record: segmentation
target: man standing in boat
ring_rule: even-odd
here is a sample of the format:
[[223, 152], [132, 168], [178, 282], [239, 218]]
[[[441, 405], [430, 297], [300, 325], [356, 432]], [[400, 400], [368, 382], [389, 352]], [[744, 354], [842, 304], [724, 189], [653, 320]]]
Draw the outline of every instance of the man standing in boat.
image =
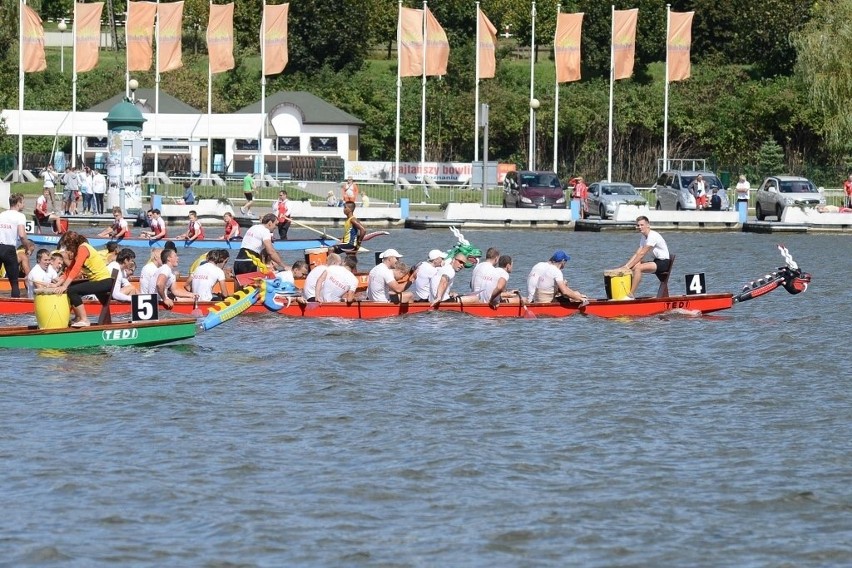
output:
[[278, 199], [273, 205], [272, 209], [278, 220], [278, 232], [280, 240], [287, 240], [288, 231], [291, 225], [291, 220], [289, 206], [288, 195], [286, 191], [280, 190]]
[[[660, 274], [668, 271], [670, 266], [670, 256], [666, 242], [660, 234], [650, 228], [650, 222], [647, 216], [639, 216], [636, 221], [636, 227], [641, 234], [639, 247], [622, 268], [633, 272], [630, 295], [625, 298], [631, 300], [635, 298], [635, 292], [644, 273]], [[653, 254], [653, 258], [645, 263], [644, 258], [649, 252]]]
[[360, 245], [366, 234], [366, 230], [362, 223], [354, 216], [355, 202], [347, 202], [344, 206], [344, 212], [346, 219], [344, 223], [344, 235], [340, 242], [334, 248], [337, 253], [345, 253], [356, 252], [360, 247]]
[[241, 241], [241, 248], [234, 261], [234, 274], [238, 275], [258, 271], [263, 264], [260, 251], [265, 250], [271, 260], [281, 267], [287, 266], [275, 249], [272, 242], [272, 232], [277, 224], [276, 214], [268, 213], [261, 219], [261, 223], [250, 227]]
[[24, 204], [24, 198], [22, 193], [14, 193], [9, 198], [10, 208], [0, 214], [0, 262], [5, 268], [11, 287], [11, 297], [18, 298], [21, 294], [19, 286], [19, 264], [17, 250], [20, 244], [27, 251], [35, 247], [28, 240], [25, 227], [26, 219], [22, 211]]

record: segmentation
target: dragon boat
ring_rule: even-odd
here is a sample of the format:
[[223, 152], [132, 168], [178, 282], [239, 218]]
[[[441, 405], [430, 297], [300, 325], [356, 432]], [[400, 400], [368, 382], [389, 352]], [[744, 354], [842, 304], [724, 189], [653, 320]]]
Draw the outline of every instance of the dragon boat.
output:
[[[193, 241], [183, 240], [176, 240], [167, 238], [155, 240], [151, 240], [143, 238], [124, 238], [117, 241], [121, 247], [143, 248], [163, 247], [167, 241], [172, 240], [178, 248], [186, 248], [204, 250], [208, 250], [224, 248], [239, 251], [241, 247], [241, 240], [203, 239], [198, 239]], [[310, 248], [327, 247], [333, 246], [338, 243], [338, 239], [329, 236], [309, 239], [299, 239], [273, 240], [273, 246], [277, 251], [296, 251]], [[45, 247], [54, 248], [58, 245], [61, 235], [30, 234], [27, 238], [38, 247]], [[103, 248], [112, 239], [97, 237], [87, 237], [89, 244], [96, 248]]]
[[114, 346], [153, 346], [188, 339], [195, 337], [198, 328], [195, 318], [175, 319], [135, 323], [130, 321], [105, 324], [94, 324], [88, 327], [80, 328], [68, 327], [64, 328], [42, 329], [36, 325], [8, 327], [0, 328], [0, 348], [59, 349], [57, 350]]

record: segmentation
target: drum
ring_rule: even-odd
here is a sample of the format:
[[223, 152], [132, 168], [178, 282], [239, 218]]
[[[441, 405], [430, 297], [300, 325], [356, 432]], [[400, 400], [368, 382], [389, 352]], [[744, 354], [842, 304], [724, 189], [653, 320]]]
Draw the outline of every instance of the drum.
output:
[[632, 284], [632, 272], [627, 270], [616, 269], [614, 270], [608, 270], [604, 272], [605, 289], [608, 299], [615, 300], [622, 300], [629, 296]]
[[310, 270], [320, 265], [325, 265], [329, 251], [329, 247], [320, 247], [318, 248], [313, 248], [305, 249], [305, 260]]
[[37, 323], [39, 329], [60, 329], [69, 327], [70, 307], [70, 303], [67, 294], [57, 294], [51, 289], [38, 289], [34, 291], [34, 306]]

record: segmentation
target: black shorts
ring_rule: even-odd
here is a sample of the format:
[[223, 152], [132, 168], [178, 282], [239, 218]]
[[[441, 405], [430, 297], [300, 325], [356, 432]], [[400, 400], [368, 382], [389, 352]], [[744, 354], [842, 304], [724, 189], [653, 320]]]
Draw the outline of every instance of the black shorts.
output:
[[670, 259], [656, 259], [655, 257], [654, 262], [657, 268], [653, 274], [659, 274], [664, 273], [669, 271], [670, 266], [671, 262]]
[[253, 193], [249, 192], [245, 192], [244, 195], [246, 200], [248, 201], [252, 201], [253, 199]]

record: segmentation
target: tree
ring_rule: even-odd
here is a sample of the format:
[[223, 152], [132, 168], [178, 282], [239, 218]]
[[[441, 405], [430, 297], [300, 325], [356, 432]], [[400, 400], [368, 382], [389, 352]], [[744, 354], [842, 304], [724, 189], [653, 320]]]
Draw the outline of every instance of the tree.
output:
[[775, 174], [784, 170], [784, 152], [780, 145], [772, 138], [767, 138], [761, 146], [758, 153], [757, 166], [760, 177], [764, 177]]

